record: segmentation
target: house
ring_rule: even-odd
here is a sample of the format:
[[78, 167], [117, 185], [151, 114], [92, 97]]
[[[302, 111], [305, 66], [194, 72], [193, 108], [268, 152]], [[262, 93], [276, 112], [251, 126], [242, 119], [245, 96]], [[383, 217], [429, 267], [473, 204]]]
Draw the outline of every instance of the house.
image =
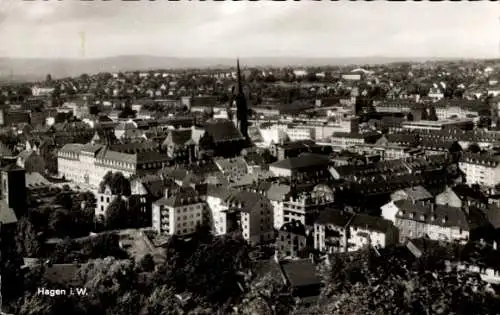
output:
[[327, 253], [346, 252], [347, 250], [348, 225], [353, 217], [352, 214], [340, 210], [332, 209], [328, 209], [321, 212], [314, 225], [314, 249], [322, 253]]
[[307, 153], [303, 153], [297, 157], [289, 158], [270, 164], [269, 169], [275, 176], [288, 178], [291, 180], [295, 180], [302, 182], [309, 180], [314, 181], [319, 181], [326, 178], [330, 178], [330, 174], [328, 168], [329, 161], [328, 156]]
[[192, 138], [192, 129], [175, 129], [168, 131], [167, 136], [162, 144], [162, 149], [165, 150], [168, 156], [173, 159], [185, 161], [190, 161], [194, 160], [197, 156], [197, 148], [196, 144]]
[[436, 196], [435, 200], [436, 204], [440, 205], [449, 206], [457, 208], [463, 208], [471, 206], [484, 209], [488, 206], [488, 198], [480, 189], [476, 187], [472, 187], [462, 184], [451, 187], [447, 186], [444, 191]]
[[395, 226], [400, 230], [400, 241], [403, 242], [408, 239], [426, 237], [435, 240], [467, 242], [474, 231], [479, 228], [481, 223], [473, 221], [465, 209], [442, 205], [437, 205], [430, 202], [418, 202], [414, 203], [406, 200], [401, 200], [393, 203], [398, 209], [395, 219]]
[[307, 226], [312, 226], [316, 218], [322, 210], [326, 209], [334, 204], [334, 197], [333, 190], [325, 184], [319, 184], [308, 190], [302, 190], [298, 191], [294, 189], [287, 195], [283, 202], [282, 208], [284, 212], [274, 214], [276, 220], [276, 224], [281, 226], [281, 225], [294, 220], [298, 221]]
[[225, 201], [228, 196], [233, 193], [234, 189], [228, 187], [223, 185], [208, 185], [206, 195], [206, 201], [211, 214], [210, 219], [210, 224], [212, 228], [212, 232], [216, 235], [222, 235], [227, 233], [227, 225], [225, 221], [226, 217], [225, 211], [227, 208], [225, 204]]
[[119, 195], [115, 194], [113, 194], [111, 189], [109, 185], [106, 185], [103, 191], [97, 190], [95, 194], [96, 202], [96, 206], [94, 214], [96, 219], [101, 222], [104, 222], [106, 215], [107, 210], [110, 204], [118, 198], [120, 197]]
[[152, 210], [152, 221], [153, 227], [159, 234], [176, 235], [184, 236], [194, 233], [198, 227], [204, 223], [204, 216], [207, 205], [193, 188], [189, 187], [182, 187], [180, 190], [172, 193], [166, 188], [164, 197], [153, 203]]
[[304, 256], [306, 247], [306, 241], [307, 235], [305, 226], [299, 221], [292, 221], [284, 224], [279, 230], [278, 235], [276, 241], [276, 245], [278, 252], [278, 256], [281, 257], [294, 258], [299, 257], [306, 258], [302, 256]]
[[[240, 230], [244, 239], [247, 240], [250, 244], [255, 245], [269, 242], [274, 239], [273, 216], [273, 209], [269, 199], [259, 193], [251, 191], [233, 190], [223, 196], [224, 198], [218, 210], [219, 214], [219, 220], [223, 222], [218, 224], [223, 227], [223, 232], [227, 233], [233, 231]], [[216, 210], [212, 209], [213, 214]]]
[[357, 251], [367, 246], [373, 246], [379, 248], [383, 248], [389, 245], [397, 244], [399, 236], [397, 229], [391, 221], [379, 217], [362, 214], [356, 214], [350, 221], [348, 225], [347, 251]]

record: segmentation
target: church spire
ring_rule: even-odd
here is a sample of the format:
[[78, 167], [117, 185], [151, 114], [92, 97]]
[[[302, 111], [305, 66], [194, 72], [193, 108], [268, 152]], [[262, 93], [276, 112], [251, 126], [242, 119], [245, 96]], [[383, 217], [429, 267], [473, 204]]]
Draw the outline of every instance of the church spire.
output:
[[234, 91], [234, 96], [236, 100], [236, 118], [237, 126], [240, 131], [245, 138], [248, 138], [248, 108], [247, 101], [246, 97], [244, 93], [241, 72], [239, 58], [237, 58], [237, 87], [236, 85], [237, 91]]
[[237, 94], [243, 94], [243, 90], [241, 76], [241, 71], [240, 67], [239, 58], [237, 58], [237, 82], [238, 80], [237, 87], [238, 89]]

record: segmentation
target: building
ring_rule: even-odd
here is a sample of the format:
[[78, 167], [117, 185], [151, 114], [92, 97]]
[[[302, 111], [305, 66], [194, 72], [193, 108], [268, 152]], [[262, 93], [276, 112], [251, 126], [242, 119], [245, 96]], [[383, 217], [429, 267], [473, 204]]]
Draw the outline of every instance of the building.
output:
[[453, 187], [447, 186], [444, 191], [439, 194], [435, 197], [435, 203], [438, 205], [449, 206], [457, 208], [461, 208], [474, 207], [486, 210], [489, 203], [488, 196], [479, 189], [475, 187], [471, 187], [464, 184], [459, 184]]
[[297, 157], [302, 153], [318, 153], [316, 154], [326, 153], [327, 154], [331, 152], [331, 147], [323, 146], [317, 144], [311, 140], [302, 140], [304, 141], [283, 142], [273, 144], [270, 146], [270, 150], [271, 154], [279, 160], [283, 160], [287, 158]]
[[398, 243], [399, 237], [398, 230], [391, 221], [379, 217], [362, 214], [356, 214], [348, 225], [347, 251], [357, 251], [368, 246], [372, 246], [381, 248]]
[[319, 184], [314, 187], [312, 191], [308, 192], [302, 192], [298, 193], [294, 192], [289, 193], [283, 202], [282, 208], [282, 213], [276, 212], [274, 214], [276, 226], [280, 227], [288, 222], [297, 221], [307, 226], [312, 226], [316, 218], [323, 210], [333, 206], [334, 200], [334, 195], [332, 189], [325, 185]]
[[314, 249], [322, 253], [330, 253], [346, 252], [347, 250], [348, 224], [354, 216], [350, 213], [334, 209], [328, 209], [328, 210], [321, 212], [314, 224]]
[[269, 169], [275, 176], [288, 178], [291, 180], [297, 180], [301, 182], [308, 180], [312, 180], [314, 181], [329, 178], [330, 174], [328, 168], [329, 161], [328, 156], [305, 153], [297, 157], [289, 158], [270, 164]]
[[465, 175], [466, 183], [470, 185], [475, 184], [479, 184], [479, 185], [493, 188], [500, 183], [500, 156], [488, 154], [476, 154], [466, 152], [468, 153], [463, 153], [459, 161], [458, 165], [460, 169]]
[[177, 160], [186, 161], [193, 161], [197, 157], [198, 151], [197, 146], [192, 137], [192, 129], [177, 129], [169, 130], [166, 138], [162, 144], [162, 149], [165, 150], [169, 158]]
[[245, 175], [249, 173], [249, 167], [247, 163], [243, 157], [233, 157], [235, 158], [219, 159], [215, 160], [216, 165], [220, 171], [227, 179], [231, 183], [235, 183], [242, 179]]
[[[237, 85], [233, 91], [233, 99], [235, 103], [236, 107], [236, 126], [241, 133], [245, 139], [248, 139], [248, 108], [246, 96], [244, 93], [243, 88], [239, 59], [237, 59], [237, 81], [238, 79]], [[233, 105], [231, 101], [230, 106]]]
[[399, 229], [400, 235], [400, 241], [403, 242], [408, 239], [427, 237], [434, 240], [467, 242], [469, 240], [471, 233], [477, 226], [468, 218], [468, 214], [464, 209], [440, 205], [436, 205], [430, 202], [420, 202], [414, 203], [410, 201], [402, 200], [393, 203], [393, 207], [397, 210], [395, 218], [395, 226]]
[[208, 188], [207, 197], [207, 201], [211, 214], [213, 227], [216, 235], [220, 235], [236, 231], [240, 231], [244, 239], [253, 245], [270, 242], [274, 239], [273, 216], [273, 207], [268, 198], [258, 192], [232, 189], [225, 187], [212, 187]]
[[191, 234], [195, 232], [198, 226], [203, 224], [204, 215], [207, 205], [193, 188], [189, 187], [183, 187], [178, 191], [171, 194], [167, 188], [164, 197], [153, 203], [152, 210], [152, 221], [153, 227], [159, 234], [176, 235], [182, 236]]
[[278, 257], [292, 258], [303, 257], [305, 253], [307, 236], [305, 226], [301, 222], [297, 221], [292, 221], [284, 224], [279, 230], [278, 235], [276, 241], [276, 247], [278, 251]]
[[130, 176], [134, 173], [140, 175], [154, 172], [160, 169], [169, 163], [170, 159], [165, 155], [153, 150], [126, 153], [121, 149], [126, 147], [115, 146], [111, 147], [107, 145], [79, 144], [67, 144], [58, 151], [58, 173], [65, 178], [79, 184], [88, 185], [92, 187], [98, 187], [103, 178], [108, 171], [117, 172], [121, 172], [126, 176]]
[[429, 201], [433, 199], [433, 197], [429, 191], [423, 187], [424, 186], [419, 185], [398, 190], [391, 194], [391, 201], [408, 200], [413, 202], [422, 201]]
[[104, 191], [99, 191], [99, 190], [95, 193], [96, 201], [96, 206], [94, 215], [100, 222], [104, 222], [106, 215], [107, 210], [110, 204], [118, 198], [119, 196], [112, 193], [111, 188], [107, 185], [104, 189]]
[[457, 128], [466, 130], [470, 130], [474, 128], [474, 123], [473, 119], [465, 118], [467, 119], [452, 119], [437, 121], [424, 120], [416, 121], [407, 121], [402, 123], [402, 128], [408, 130], [443, 130], [453, 128]]
[[194, 128], [193, 137], [198, 144], [200, 152], [200, 155], [207, 155], [227, 157], [232, 157], [240, 155], [242, 150], [248, 146], [248, 141], [229, 119], [213, 119], [206, 122], [201, 130], [197, 128]]
[[26, 179], [25, 170], [14, 164], [10, 164], [0, 169], [0, 176], [2, 183], [1, 191], [2, 195], [2, 200], [4, 200], [7, 206], [13, 210], [18, 218], [24, 215], [27, 209], [26, 183]]
[[233, 193], [234, 189], [224, 186], [209, 185], [207, 189], [206, 197], [206, 201], [211, 214], [210, 219], [210, 224], [214, 235], [223, 235], [227, 233], [226, 215], [225, 211], [227, 208], [225, 201], [228, 196]]

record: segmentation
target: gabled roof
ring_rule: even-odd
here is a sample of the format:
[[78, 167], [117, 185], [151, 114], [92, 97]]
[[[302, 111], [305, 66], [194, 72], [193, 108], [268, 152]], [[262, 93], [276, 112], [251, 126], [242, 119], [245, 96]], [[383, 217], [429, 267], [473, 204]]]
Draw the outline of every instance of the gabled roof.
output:
[[380, 217], [373, 216], [364, 214], [356, 214], [350, 223], [350, 226], [359, 227], [357, 228], [366, 229], [371, 231], [375, 231], [384, 233], [388, 231], [393, 225], [392, 221], [387, 220]]
[[457, 227], [469, 231], [476, 227], [474, 225], [469, 219], [466, 213], [462, 209], [443, 205], [435, 205], [429, 202], [418, 202], [414, 203], [406, 200], [395, 201], [394, 203], [400, 211], [396, 215], [397, 218], [421, 222], [428, 224], [446, 227]]
[[410, 200], [414, 200], [416, 201], [430, 199], [432, 198], [432, 196], [428, 190], [423, 187], [424, 186], [418, 185], [420, 186], [415, 186], [402, 189], [401, 191], [406, 195], [406, 199]]
[[174, 208], [198, 203], [202, 202], [196, 191], [190, 187], [183, 187], [178, 190], [174, 192], [172, 196], [167, 198], [162, 198], [155, 202], [156, 205], [162, 205]]
[[211, 136], [214, 142], [229, 141], [239, 141], [245, 139], [241, 133], [234, 125], [231, 121], [224, 119], [218, 119], [214, 120], [211, 120], [206, 123], [204, 127], [209, 136]]
[[256, 192], [247, 191], [235, 190], [223, 201], [232, 208], [232, 205], [239, 210], [245, 212], [249, 213], [253, 211], [255, 207], [258, 203], [263, 202], [265, 197], [260, 194]]

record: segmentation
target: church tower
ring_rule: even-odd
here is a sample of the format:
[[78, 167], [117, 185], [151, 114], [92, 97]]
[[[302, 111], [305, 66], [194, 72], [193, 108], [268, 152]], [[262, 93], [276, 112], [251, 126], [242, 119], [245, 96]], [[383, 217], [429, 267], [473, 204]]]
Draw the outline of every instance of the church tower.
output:
[[240, 67], [239, 60], [237, 58], [237, 84], [235, 88], [233, 88], [233, 93], [230, 104], [232, 105], [234, 100], [236, 104], [236, 115], [235, 120], [237, 128], [245, 138], [248, 138], [248, 109], [247, 100], [243, 90], [243, 86]]

